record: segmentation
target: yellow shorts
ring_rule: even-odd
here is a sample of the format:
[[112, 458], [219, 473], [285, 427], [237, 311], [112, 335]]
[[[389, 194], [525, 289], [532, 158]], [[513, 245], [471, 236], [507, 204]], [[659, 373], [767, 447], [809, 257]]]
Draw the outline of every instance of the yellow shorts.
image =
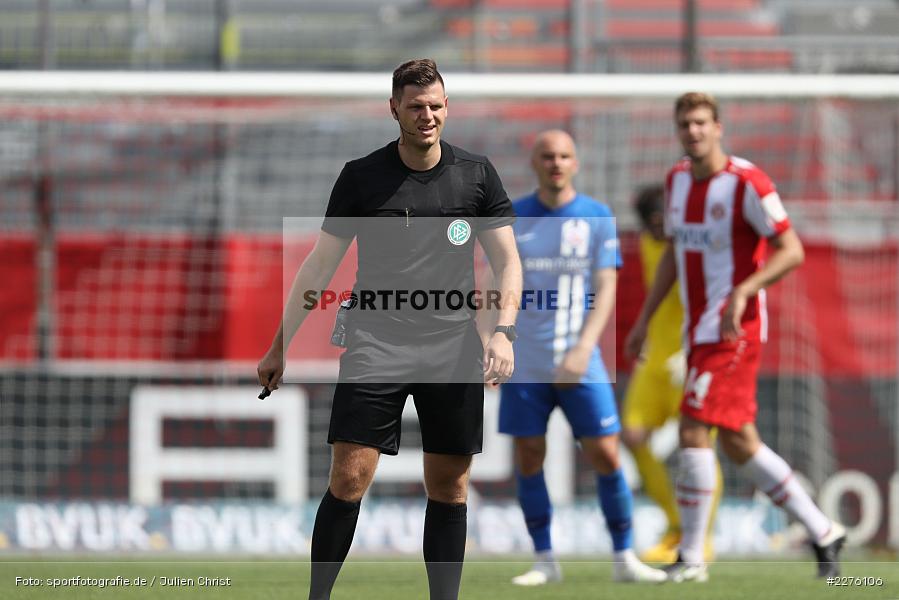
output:
[[669, 419], [679, 417], [683, 391], [682, 387], [674, 382], [670, 371], [664, 363], [654, 361], [639, 363], [633, 373], [626, 392], [622, 410], [622, 424], [626, 427], [636, 427], [646, 429], [656, 429], [664, 425]]

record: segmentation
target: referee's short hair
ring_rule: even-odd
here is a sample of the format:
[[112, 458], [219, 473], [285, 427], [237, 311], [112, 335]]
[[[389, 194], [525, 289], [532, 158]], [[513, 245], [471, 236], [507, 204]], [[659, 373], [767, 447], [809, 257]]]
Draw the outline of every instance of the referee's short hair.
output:
[[415, 85], [419, 87], [427, 87], [439, 81], [441, 86], [445, 87], [442, 77], [437, 69], [435, 61], [428, 59], [416, 59], [404, 63], [397, 67], [393, 74], [392, 85], [392, 94], [395, 100], [399, 101], [402, 96], [405, 85]]

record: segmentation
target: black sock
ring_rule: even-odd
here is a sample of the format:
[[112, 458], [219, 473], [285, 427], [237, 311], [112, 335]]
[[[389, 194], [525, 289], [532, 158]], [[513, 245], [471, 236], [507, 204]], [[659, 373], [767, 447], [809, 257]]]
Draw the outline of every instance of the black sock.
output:
[[328, 600], [335, 581], [349, 550], [354, 535], [361, 502], [347, 502], [334, 497], [328, 488], [321, 502], [316, 515], [311, 544], [311, 576], [309, 600]]
[[443, 503], [428, 499], [424, 531], [423, 550], [429, 582], [430, 600], [456, 600], [459, 593], [467, 532], [467, 507], [466, 503], [456, 504]]

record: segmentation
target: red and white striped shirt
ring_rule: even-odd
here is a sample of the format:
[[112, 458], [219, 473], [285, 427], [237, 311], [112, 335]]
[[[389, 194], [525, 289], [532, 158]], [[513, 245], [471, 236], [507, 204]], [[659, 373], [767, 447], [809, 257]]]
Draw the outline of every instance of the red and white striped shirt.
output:
[[[790, 222], [774, 185], [763, 171], [747, 160], [732, 155], [723, 170], [706, 179], [697, 180], [692, 176], [690, 158], [684, 158], [669, 171], [666, 181], [665, 229], [674, 246], [682, 302], [686, 312], [684, 337], [687, 347], [721, 341], [720, 330], [721, 316], [733, 287], [760, 268], [766, 255], [766, 238], [778, 235], [790, 227]], [[765, 341], [767, 334], [767, 318], [764, 289], [755, 297], [749, 299], [741, 324], [748, 338]]]

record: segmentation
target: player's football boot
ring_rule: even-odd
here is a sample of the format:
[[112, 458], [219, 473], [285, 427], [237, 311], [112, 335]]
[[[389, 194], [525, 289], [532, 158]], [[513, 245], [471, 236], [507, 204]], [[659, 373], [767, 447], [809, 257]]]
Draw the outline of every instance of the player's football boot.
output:
[[660, 583], [667, 580], [667, 576], [664, 571], [649, 566], [643, 563], [632, 553], [623, 560], [615, 562], [613, 568], [613, 581], [625, 583]]
[[677, 559], [674, 563], [662, 568], [667, 575], [667, 581], [678, 583], [690, 581], [701, 583], [708, 581], [708, 570], [706, 564], [689, 564], [683, 561], [679, 554]]
[[[676, 562], [681, 535], [678, 531], [671, 530], [666, 532], [657, 544], [642, 553], [640, 558], [643, 562], [652, 563], [664, 563], [668, 564]], [[704, 545], [704, 560], [707, 564], [713, 562], [715, 558], [714, 548], [711, 536], [709, 536]]]
[[535, 563], [531, 570], [523, 574], [512, 579], [512, 583], [516, 585], [530, 587], [543, 585], [562, 581], [562, 573], [561, 568], [558, 562], [555, 561], [551, 562], [539, 562]]
[[645, 562], [664, 563], [672, 563], [676, 561], [678, 552], [678, 546], [680, 542], [681, 536], [679, 531], [669, 530], [663, 536], [657, 544], [651, 548], [643, 552], [640, 558]]
[[845, 527], [834, 521], [829, 532], [819, 543], [811, 543], [816, 556], [818, 564], [817, 578], [836, 577], [840, 575], [840, 569], [839, 556], [846, 539], [846, 532]]

